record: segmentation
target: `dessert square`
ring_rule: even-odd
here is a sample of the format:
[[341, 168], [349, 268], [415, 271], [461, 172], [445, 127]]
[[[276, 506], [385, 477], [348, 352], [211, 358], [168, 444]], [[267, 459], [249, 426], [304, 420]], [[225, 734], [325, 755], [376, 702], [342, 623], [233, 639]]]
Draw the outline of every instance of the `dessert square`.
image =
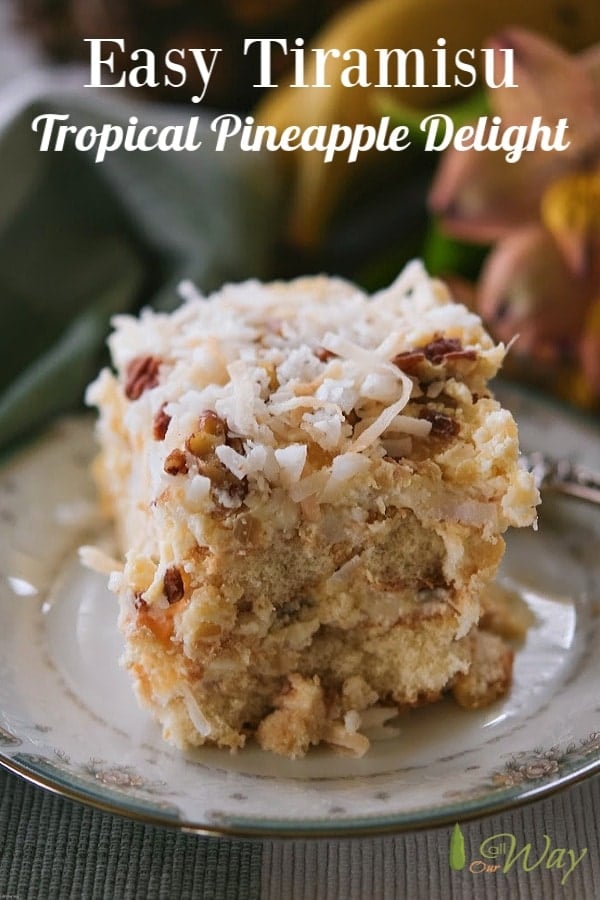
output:
[[518, 431], [512, 415], [494, 399], [487, 385], [502, 363], [506, 348], [493, 342], [476, 315], [452, 301], [443, 283], [429, 278], [420, 263], [414, 261], [387, 290], [369, 296], [341, 278], [314, 277], [264, 284], [254, 281], [227, 286], [207, 299], [188, 283], [181, 286], [185, 301], [172, 315], [145, 311], [138, 318], [118, 316], [109, 343], [115, 371], [104, 370], [88, 391], [87, 401], [100, 409], [97, 428], [101, 451], [94, 468], [105, 508], [115, 520], [124, 562], [109, 578], [120, 604], [120, 625], [126, 640], [124, 663], [132, 674], [138, 698], [161, 724], [165, 738], [182, 748], [210, 743], [236, 751], [253, 735], [263, 748], [295, 758], [321, 742], [358, 756], [370, 747], [365, 731], [404, 708], [431, 702], [450, 691], [462, 705], [474, 707], [490, 702], [509, 689], [513, 652], [500, 636], [478, 629], [483, 598], [503, 556], [505, 529], [533, 524], [538, 496], [530, 475], [518, 467]]

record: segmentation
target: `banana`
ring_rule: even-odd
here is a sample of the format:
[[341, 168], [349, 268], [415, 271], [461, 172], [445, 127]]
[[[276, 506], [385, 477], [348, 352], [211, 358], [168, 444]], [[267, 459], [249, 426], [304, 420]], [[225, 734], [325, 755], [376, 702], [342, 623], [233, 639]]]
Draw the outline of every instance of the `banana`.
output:
[[[359, 48], [371, 54], [378, 48], [422, 49], [425, 57], [425, 82], [435, 81], [435, 55], [431, 53], [439, 37], [446, 38], [447, 59], [451, 61], [460, 48], [481, 48], [489, 36], [505, 27], [515, 25], [531, 28], [560, 44], [569, 51], [578, 51], [600, 40], [600, 18], [598, 0], [564, 0], [560, 4], [542, 0], [503, 0], [499, 2], [476, 0], [363, 0], [335, 16], [314, 39], [312, 47], [346, 49]], [[353, 126], [359, 123], [372, 124], [378, 122], [377, 103], [387, 94], [401, 105], [430, 109], [452, 100], [465, 88], [413, 87], [387, 89], [347, 87], [340, 83], [339, 76], [348, 61], [329, 58], [326, 64], [330, 87], [291, 88], [283, 84], [269, 93], [256, 110], [255, 118], [258, 123], [275, 125], [279, 132], [291, 124], [303, 129], [311, 125], [336, 123]], [[292, 242], [307, 247], [317, 244], [339, 197], [352, 173], [352, 169], [339, 153], [331, 163], [324, 164], [319, 153], [296, 151], [279, 155], [283, 166], [289, 166], [292, 190], [289, 230]], [[306, 82], [311, 85], [315, 80], [314, 54], [306, 50]], [[377, 80], [373, 71], [368, 80]], [[365, 163], [365, 153], [357, 166]]]

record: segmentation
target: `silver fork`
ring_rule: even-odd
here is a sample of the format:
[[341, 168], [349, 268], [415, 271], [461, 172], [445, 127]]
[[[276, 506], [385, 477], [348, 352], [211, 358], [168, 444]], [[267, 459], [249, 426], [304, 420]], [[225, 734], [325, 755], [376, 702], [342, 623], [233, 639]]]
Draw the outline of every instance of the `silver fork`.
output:
[[549, 490], [581, 499], [600, 505], [600, 474], [582, 465], [574, 463], [567, 459], [560, 459], [556, 460], [548, 457], [540, 451], [521, 454], [521, 461], [527, 470], [533, 474], [537, 486], [540, 491], [545, 491]]

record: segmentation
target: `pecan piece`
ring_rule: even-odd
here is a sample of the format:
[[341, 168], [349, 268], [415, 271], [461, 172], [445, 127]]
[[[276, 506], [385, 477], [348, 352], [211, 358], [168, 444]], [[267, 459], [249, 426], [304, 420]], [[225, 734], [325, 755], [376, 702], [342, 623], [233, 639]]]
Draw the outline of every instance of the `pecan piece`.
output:
[[240, 455], [245, 455], [245, 449], [244, 444], [242, 439], [237, 437], [227, 437], [227, 445]]
[[460, 340], [456, 338], [447, 338], [438, 336], [419, 349], [426, 357], [431, 362], [435, 365], [439, 364], [448, 359], [476, 359], [476, 354], [474, 350], [468, 350], [463, 347]]
[[176, 449], [169, 453], [165, 460], [163, 468], [166, 473], [170, 475], [186, 474], [188, 470], [187, 460], [184, 451]]
[[337, 354], [323, 347], [319, 347], [314, 351], [314, 355], [322, 362], [325, 363], [329, 361], [333, 358], [337, 358]]
[[199, 461], [198, 468], [199, 473], [205, 477], [209, 478], [214, 486], [222, 487], [236, 478], [220, 461], [216, 456], [207, 459], [203, 459]]
[[227, 431], [226, 423], [213, 410], [208, 409], [203, 411], [199, 420], [199, 426], [201, 430], [216, 436], [225, 436]]
[[125, 394], [129, 400], [136, 400], [147, 390], [156, 386], [159, 380], [158, 375], [159, 373], [160, 359], [152, 356], [140, 356], [131, 360], [128, 364], [125, 370], [125, 383], [124, 388]]
[[183, 578], [179, 569], [175, 566], [170, 566], [165, 572], [163, 583], [163, 589], [168, 602], [172, 604], [177, 602], [183, 598], [185, 592]]
[[422, 409], [419, 414], [419, 418], [425, 419], [432, 424], [431, 433], [435, 435], [446, 437], [456, 436], [460, 430], [460, 424], [454, 419], [442, 413], [428, 409]]
[[171, 420], [171, 418], [165, 411], [166, 404], [163, 404], [155, 415], [153, 422], [153, 436], [154, 440], [160, 441], [165, 439], [166, 433]]
[[408, 374], [414, 374], [425, 360], [434, 365], [438, 365], [448, 361], [454, 361], [462, 359], [473, 360], [477, 358], [476, 351], [464, 348], [458, 338], [446, 338], [442, 336], [437, 336], [425, 345], [398, 354], [390, 361]]
[[419, 366], [425, 359], [425, 353], [421, 350], [409, 350], [398, 354], [390, 361], [407, 374], [411, 374], [417, 370]]
[[187, 438], [186, 447], [191, 454], [200, 458], [209, 456], [214, 450], [217, 445], [224, 443], [227, 435], [227, 428], [225, 423], [213, 410], [206, 410], [200, 415], [198, 429]]

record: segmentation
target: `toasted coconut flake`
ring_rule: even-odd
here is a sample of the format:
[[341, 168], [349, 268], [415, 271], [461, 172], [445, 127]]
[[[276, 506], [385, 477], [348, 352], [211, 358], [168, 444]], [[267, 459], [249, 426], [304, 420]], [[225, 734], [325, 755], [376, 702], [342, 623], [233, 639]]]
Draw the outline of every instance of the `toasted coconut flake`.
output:
[[211, 484], [210, 479], [201, 475], [194, 475], [190, 481], [185, 484], [185, 499], [187, 503], [192, 510], [198, 510], [209, 500]]
[[241, 480], [247, 475], [247, 461], [246, 457], [240, 454], [231, 447], [226, 445], [221, 445], [216, 448], [215, 453], [224, 466], [237, 478]]
[[402, 393], [400, 398], [394, 403], [382, 411], [373, 424], [363, 431], [355, 441], [351, 449], [355, 452], [360, 452], [366, 449], [371, 445], [387, 430], [390, 425], [406, 405], [409, 399], [412, 388], [412, 382], [406, 376], [402, 381]]
[[343, 752], [348, 755], [358, 758], [362, 757], [368, 751], [370, 744], [369, 739], [364, 735], [357, 732], [349, 733], [342, 723], [334, 722], [327, 725], [323, 738], [325, 742], [331, 744], [335, 749]]
[[352, 734], [357, 732], [361, 723], [361, 717], [359, 712], [355, 710], [348, 710], [344, 716], [344, 727], [348, 733]]
[[273, 416], [279, 416], [296, 409], [304, 408], [321, 409], [328, 410], [332, 412], [339, 413], [339, 406], [335, 403], [326, 401], [317, 396], [301, 396], [269, 404], [268, 409], [269, 414]]
[[390, 707], [374, 706], [361, 713], [361, 727], [364, 731], [383, 726], [390, 720], [394, 718], [398, 715], [398, 707]]
[[80, 547], [78, 552], [80, 561], [85, 567], [100, 574], [106, 575], [110, 575], [114, 572], [121, 572], [123, 568], [123, 564], [112, 557], [104, 551], [97, 547], [89, 545], [85, 545]]
[[430, 434], [432, 426], [431, 422], [427, 420], [405, 415], [398, 415], [393, 420], [387, 430], [388, 432], [395, 433], [399, 432], [418, 437], [426, 437]]
[[355, 452], [347, 452], [337, 457], [333, 460], [331, 473], [333, 480], [344, 481], [349, 479], [368, 470], [370, 463], [369, 459]]
[[397, 396], [398, 390], [398, 381], [396, 373], [386, 373], [377, 372], [367, 374], [364, 379], [361, 386], [360, 391], [361, 396], [370, 399], [376, 400], [383, 403], [393, 402]]
[[188, 714], [195, 728], [202, 737], [209, 737], [212, 731], [212, 727], [203, 714], [190, 689], [184, 685], [182, 691]]
[[307, 448], [305, 444], [300, 444], [296, 443], [284, 448], [275, 449], [275, 457], [280, 467], [281, 473], [281, 481], [286, 487], [298, 482], [301, 476], [306, 461], [307, 453]]

